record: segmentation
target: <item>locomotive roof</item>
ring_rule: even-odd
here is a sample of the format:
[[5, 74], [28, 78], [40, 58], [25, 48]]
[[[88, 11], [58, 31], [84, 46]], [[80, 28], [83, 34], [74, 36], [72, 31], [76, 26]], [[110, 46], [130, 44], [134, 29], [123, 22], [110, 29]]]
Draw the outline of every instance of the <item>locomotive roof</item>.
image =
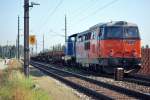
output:
[[101, 23], [97, 24], [91, 27], [87, 30], [79, 33], [75, 33], [79, 36], [85, 34], [98, 27], [111, 26], [136, 26], [134, 27], [138, 26], [136, 24], [124, 21], [111, 21], [113, 22]]
[[136, 24], [124, 21], [111, 21], [113, 22], [101, 23], [97, 24], [89, 28], [91, 29], [98, 28], [96, 27], [109, 26], [138, 26]]
[[73, 34], [68, 37], [76, 37], [77, 36], [77, 32], [76, 34]]
[[78, 36], [89, 33], [91, 30], [87, 30], [79, 33], [77, 33]]

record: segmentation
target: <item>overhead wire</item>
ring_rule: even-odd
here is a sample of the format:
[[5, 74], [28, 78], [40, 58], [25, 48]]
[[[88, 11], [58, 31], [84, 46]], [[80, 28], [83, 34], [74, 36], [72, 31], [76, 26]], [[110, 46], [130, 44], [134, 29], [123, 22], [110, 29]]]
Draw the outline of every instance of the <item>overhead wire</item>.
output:
[[[93, 7], [93, 5], [91, 6], [91, 3], [90, 4], [91, 0], [89, 0], [90, 2], [88, 3], [89, 5], [86, 5], [85, 3], [83, 5], [79, 7], [76, 10], [72, 11], [73, 13], [71, 14], [71, 16], [76, 16], [80, 14], [83, 13], [92, 7]], [[92, 1], [92, 4], [95, 3], [96, 1]], [[83, 9], [83, 10], [80, 10]], [[86, 6], [85, 6], [86, 5]], [[83, 7], [84, 6], [84, 7]]]
[[[102, 6], [97, 9], [94, 12], [91, 13], [85, 17], [80, 20], [78, 22], [80, 21], [80, 22], [82, 21], [85, 20], [90, 17], [90, 15], [93, 15], [96, 14], [97, 12], [101, 11], [106, 8], [118, 1], [118, 0], [114, 0], [106, 4], [104, 6]], [[60, 2], [59, 1], [55, 8], [51, 11], [51, 13], [50, 12], [46, 20], [44, 21], [44, 23], [42, 24], [42, 27], [39, 28], [40, 30], [39, 32], [41, 32], [42, 28], [46, 25], [47, 22], [49, 22], [47, 21], [49, 18], [50, 17], [55, 14], [54, 14], [58, 10], [59, 6], [63, 3], [63, 0], [60, 0]], [[54, 33], [58, 35], [61, 35], [62, 34]], [[88, 6], [89, 7], [89, 6]], [[88, 8], [89, 9], [89, 8]], [[85, 10], [85, 9], [84, 10]], [[87, 10], [87, 9], [86, 9]], [[82, 11], [83, 12], [83, 11]]]
[[75, 24], [79, 22], [83, 21], [90, 17], [92, 16], [90, 15], [95, 15], [96, 13], [101, 11], [110, 6], [120, 0], [114, 0], [110, 2], [109, 2], [106, 4], [100, 7], [93, 12], [89, 14], [85, 17], [77, 21]]
[[[72, 13], [70, 17], [74, 16], [74, 14], [76, 15], [78, 15], [78, 13], [81, 13], [81, 8], [83, 7], [83, 5], [80, 5], [80, 7], [78, 7], [77, 9], [71, 12], [75, 12], [75, 13]], [[91, 5], [88, 6], [88, 7], [84, 8], [84, 11], [89, 8], [90, 8]], [[93, 3], [98, 0], [95, 0]], [[89, 0], [88, 2], [92, 0]], [[60, 21], [57, 21], [56, 23]], [[84, 4], [85, 5], [85, 3]], [[78, 11], [80, 11], [78, 12]], [[76, 13], [77, 12], [77, 13]], [[66, 14], [66, 13], [65, 13]]]
[[65, 37], [65, 35], [59, 33], [54, 31], [52, 29], [48, 32], [50, 33], [54, 33], [56, 34], [52, 34], [50, 35], [57, 36]]
[[[80, 18], [80, 16], [84, 15], [84, 13], [86, 13], [90, 9], [94, 8], [96, 6], [97, 3], [95, 3], [97, 0], [94, 0], [94, 1], [90, 0], [90, 2], [88, 3], [88, 5], [87, 5], [84, 3], [84, 5], [82, 7], [80, 7], [77, 9], [71, 12], [74, 12], [74, 13], [71, 13], [70, 17], [72, 17], [75, 21], [78, 21], [79, 18]], [[70, 20], [69, 23], [73, 23]], [[90, 3], [92, 1], [92, 3]], [[82, 8], [84, 8], [82, 9]], [[91, 5], [92, 5], [92, 6]], [[84, 7], [83, 7], [84, 6]], [[75, 18], [74, 18], [75, 17]], [[70, 18], [71, 19], [71, 18]]]
[[53, 9], [51, 13], [50, 12], [46, 19], [42, 25], [42, 27], [40, 27], [40, 31], [38, 32], [42, 32], [41, 31], [46, 24], [47, 24], [48, 20], [48, 18], [49, 20], [51, 16], [57, 11], [59, 7], [63, 2], [63, 0], [59, 0], [61, 1], [59, 2], [58, 3], [54, 9]]

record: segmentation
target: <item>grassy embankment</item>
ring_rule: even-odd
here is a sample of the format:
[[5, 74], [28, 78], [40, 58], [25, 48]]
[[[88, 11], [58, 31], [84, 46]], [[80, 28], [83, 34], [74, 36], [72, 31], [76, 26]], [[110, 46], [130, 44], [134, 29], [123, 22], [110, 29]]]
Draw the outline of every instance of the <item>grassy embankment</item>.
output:
[[35, 86], [31, 78], [28, 79], [24, 77], [22, 70], [22, 66], [21, 63], [17, 62], [17, 60], [12, 60], [14, 61], [10, 62], [9, 61], [8, 68], [4, 70], [0, 70], [0, 100], [50, 100], [50, 98], [47, 93], [42, 90], [38, 88], [33, 87]]

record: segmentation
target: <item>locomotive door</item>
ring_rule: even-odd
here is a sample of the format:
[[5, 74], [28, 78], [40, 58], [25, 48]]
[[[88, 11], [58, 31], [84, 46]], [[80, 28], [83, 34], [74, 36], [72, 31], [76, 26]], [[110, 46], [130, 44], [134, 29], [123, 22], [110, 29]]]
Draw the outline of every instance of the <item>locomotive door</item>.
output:
[[97, 55], [97, 59], [100, 55], [99, 56], [100, 52], [100, 49], [101, 51], [100, 46], [100, 42], [101, 30], [102, 29], [98, 28], [96, 30], [97, 36], [97, 40], [96, 38], [97, 43], [96, 47], [97, 45], [97, 51], [96, 49], [97, 53], [96, 51]]
[[101, 47], [101, 40], [104, 33], [104, 27], [101, 27], [97, 29], [97, 45], [98, 49], [97, 54], [99, 58], [101, 55], [102, 50]]

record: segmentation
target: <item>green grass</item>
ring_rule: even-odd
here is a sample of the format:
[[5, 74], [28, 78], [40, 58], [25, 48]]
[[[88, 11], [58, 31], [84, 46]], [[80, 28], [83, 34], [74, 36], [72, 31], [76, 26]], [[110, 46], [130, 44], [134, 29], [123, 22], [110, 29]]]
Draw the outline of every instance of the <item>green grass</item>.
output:
[[20, 71], [15, 69], [16, 70], [7, 69], [3, 71], [2, 72], [0, 75], [0, 100], [51, 100], [48, 94], [49, 93], [44, 92], [42, 89], [38, 88], [34, 88], [34, 83], [30, 77], [28, 78], [25, 77]]

